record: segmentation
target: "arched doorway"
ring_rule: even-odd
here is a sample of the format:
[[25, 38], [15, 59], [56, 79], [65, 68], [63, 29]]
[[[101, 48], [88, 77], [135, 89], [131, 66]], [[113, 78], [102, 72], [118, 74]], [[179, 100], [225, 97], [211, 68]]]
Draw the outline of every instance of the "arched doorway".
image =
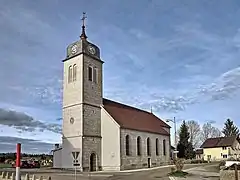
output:
[[95, 152], [94, 154], [93, 152], [90, 156], [90, 171], [96, 171], [97, 169], [97, 160]]

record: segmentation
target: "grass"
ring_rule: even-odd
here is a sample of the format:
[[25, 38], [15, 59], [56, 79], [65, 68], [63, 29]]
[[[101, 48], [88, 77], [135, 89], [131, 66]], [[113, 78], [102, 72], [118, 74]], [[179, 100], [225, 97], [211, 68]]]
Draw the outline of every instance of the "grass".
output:
[[11, 167], [11, 164], [8, 164], [0, 163], [0, 168], [7, 168]]
[[168, 174], [169, 176], [178, 177], [186, 177], [184, 176], [188, 175], [188, 173], [183, 171], [176, 171], [172, 172]]

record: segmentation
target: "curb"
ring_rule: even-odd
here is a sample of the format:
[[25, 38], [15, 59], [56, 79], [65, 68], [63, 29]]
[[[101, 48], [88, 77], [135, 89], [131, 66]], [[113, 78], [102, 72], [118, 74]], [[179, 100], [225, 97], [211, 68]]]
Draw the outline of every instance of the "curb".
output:
[[151, 168], [137, 169], [128, 170], [116, 171], [101, 171], [91, 172], [92, 174], [99, 173], [99, 174], [104, 173], [126, 173], [135, 172], [148, 171], [158, 169], [170, 167], [175, 166], [173, 165], [166, 165], [164, 166], [155, 167]]
[[166, 166], [162, 166], [150, 168], [139, 169], [127, 170], [119, 171], [120, 173], [123, 172], [132, 172], [145, 171], [153, 170], [158, 169], [170, 167], [175, 166], [173, 165], [164, 165]]

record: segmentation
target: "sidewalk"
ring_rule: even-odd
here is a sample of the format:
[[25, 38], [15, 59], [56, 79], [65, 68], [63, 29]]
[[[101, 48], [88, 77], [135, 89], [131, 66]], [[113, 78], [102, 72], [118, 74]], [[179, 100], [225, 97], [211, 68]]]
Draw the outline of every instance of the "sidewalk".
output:
[[166, 166], [161, 166], [150, 168], [136, 169], [128, 170], [116, 171], [118, 172], [114, 171], [116, 172], [112, 171], [102, 171], [90, 172], [94, 174], [95, 173], [123, 173], [138, 172], [147, 171], [159, 169], [170, 167], [174, 167], [176, 165], [164, 165]]

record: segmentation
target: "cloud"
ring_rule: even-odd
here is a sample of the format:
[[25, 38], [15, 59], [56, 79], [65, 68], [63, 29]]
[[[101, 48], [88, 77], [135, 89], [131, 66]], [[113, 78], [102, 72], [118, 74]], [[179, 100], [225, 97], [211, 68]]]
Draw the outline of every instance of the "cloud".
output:
[[151, 106], [155, 112], [172, 112], [185, 111], [188, 106], [209, 101], [224, 101], [222, 100], [233, 98], [236, 93], [239, 93], [240, 87], [240, 67], [229, 70], [224, 73], [214, 80], [212, 83], [199, 86], [199, 87], [193, 90], [192, 89], [182, 94], [174, 94], [163, 92], [159, 89], [158, 91], [148, 91], [148, 94], [146, 94], [147, 90], [142, 94], [138, 94], [139, 98], [137, 98], [135, 94], [136, 100], [134, 97], [130, 97], [127, 99], [132, 99], [131, 104], [134, 104], [139, 107], [146, 109], [150, 109]]
[[235, 93], [239, 92], [240, 88], [240, 67], [239, 67], [232, 69], [222, 74], [220, 77], [216, 78], [214, 82], [208, 85], [201, 87], [200, 86], [199, 94], [202, 96], [204, 96], [210, 100], [214, 101], [219, 100], [223, 100], [225, 99], [234, 97]]
[[0, 124], [3, 125], [16, 128], [18, 131], [22, 132], [26, 131], [27, 132], [33, 132], [37, 130], [42, 131], [40, 132], [46, 131], [50, 131], [56, 133], [61, 133], [61, 125], [52, 123], [46, 123], [36, 120], [32, 117], [24, 113], [11, 110], [8, 110], [0, 108]]
[[[130, 93], [132, 88], [120, 87], [110, 87], [105, 90], [105, 96], [108, 98], [130, 104], [144, 109], [148, 109], [152, 108], [155, 112], [173, 112], [184, 111], [188, 106], [207, 101], [216, 101], [223, 100], [228, 98], [232, 98], [236, 92], [240, 89], [240, 67], [229, 70], [218, 77], [219, 78], [214, 79], [212, 83], [208, 84], [199, 85], [196, 89], [190, 89], [189, 91], [181, 92], [174, 89], [165, 91], [160, 88], [149, 88], [144, 85], [135, 84], [134, 87], [138, 87], [134, 94]], [[55, 89], [52, 91], [52, 86], [47, 86], [44, 88], [38, 88], [39, 92], [33, 91], [35, 96], [41, 96], [41, 99], [47, 102], [56, 102], [60, 103], [62, 99], [61, 100], [62, 89]], [[63, 83], [60, 80], [59, 83]], [[116, 79], [119, 80], [119, 77]]]
[[41, 84], [30, 87], [25, 88], [25, 90], [32, 96], [35, 101], [40, 103], [43, 105], [48, 105], [48, 107], [52, 105], [56, 105], [60, 106], [62, 102], [62, 85], [63, 81], [57, 76], [55, 76], [48, 79], [40, 81], [40, 82], [44, 82], [44, 84]]
[[25, 153], [50, 153], [50, 152], [53, 148], [53, 144], [40, 141], [31, 139], [27, 139], [15, 137], [7, 136], [0, 136], [0, 152], [5, 152], [3, 153], [10, 152], [16, 152], [16, 145], [17, 143], [21, 143], [22, 147], [22, 152]]

